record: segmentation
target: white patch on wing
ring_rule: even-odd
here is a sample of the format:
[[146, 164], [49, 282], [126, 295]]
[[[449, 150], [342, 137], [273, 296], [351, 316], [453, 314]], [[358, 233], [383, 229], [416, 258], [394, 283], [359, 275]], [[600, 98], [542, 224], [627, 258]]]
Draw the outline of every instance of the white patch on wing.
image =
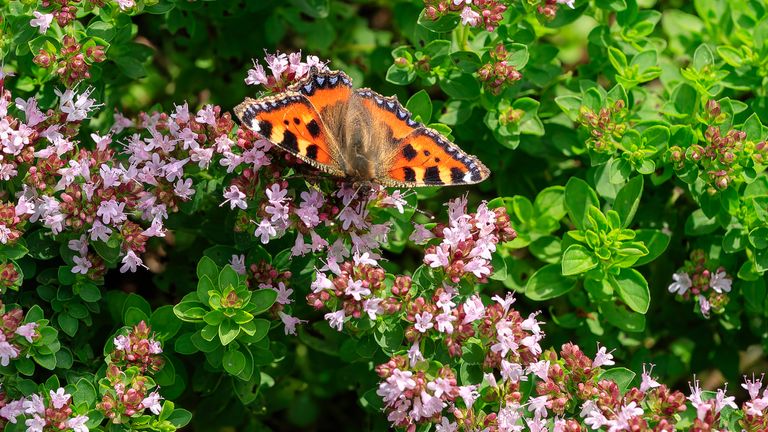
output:
[[470, 171], [466, 172], [463, 178], [463, 181], [468, 183], [472, 181], [472, 179], [471, 181], [472, 176]]

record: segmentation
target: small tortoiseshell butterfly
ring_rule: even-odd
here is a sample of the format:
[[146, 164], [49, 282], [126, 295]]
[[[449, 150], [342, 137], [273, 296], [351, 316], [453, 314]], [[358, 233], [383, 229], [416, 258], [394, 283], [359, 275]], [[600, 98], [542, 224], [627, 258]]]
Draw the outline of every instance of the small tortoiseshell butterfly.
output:
[[263, 136], [274, 144], [320, 170], [358, 185], [378, 184], [383, 186], [408, 187], [455, 185], [478, 183], [489, 177], [489, 170], [475, 157], [467, 154], [439, 133], [412, 119], [410, 113], [393, 97], [385, 97], [367, 88], [353, 89], [351, 79], [343, 71], [321, 72], [314, 68], [309, 75], [280, 94], [255, 100], [248, 98], [234, 110], [243, 125]]

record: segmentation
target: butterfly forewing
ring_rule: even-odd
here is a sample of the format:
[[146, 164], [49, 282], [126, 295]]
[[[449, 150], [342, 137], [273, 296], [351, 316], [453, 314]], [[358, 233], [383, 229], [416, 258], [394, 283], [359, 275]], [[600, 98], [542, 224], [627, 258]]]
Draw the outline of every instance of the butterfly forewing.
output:
[[242, 124], [263, 136], [274, 144], [316, 167], [334, 175], [343, 176], [343, 172], [339, 169], [331, 147], [332, 141], [319, 114], [313, 105], [305, 95], [294, 92], [286, 92], [276, 96], [263, 98], [257, 100], [248, 98], [234, 109]]

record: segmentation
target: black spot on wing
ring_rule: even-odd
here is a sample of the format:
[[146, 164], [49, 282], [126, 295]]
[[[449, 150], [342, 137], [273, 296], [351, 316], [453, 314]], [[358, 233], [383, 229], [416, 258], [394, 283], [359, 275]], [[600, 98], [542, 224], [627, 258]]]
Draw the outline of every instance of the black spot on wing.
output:
[[263, 120], [259, 122], [259, 132], [260, 134], [268, 139], [271, 139], [272, 125], [272, 123], [268, 121]]
[[406, 167], [403, 168], [404, 178], [406, 182], [415, 182], [416, 180], [416, 176], [415, 172], [412, 168]]
[[306, 125], [307, 129], [313, 138], [315, 138], [319, 136], [320, 132], [320, 128], [317, 122], [313, 119]]
[[413, 147], [411, 144], [407, 144], [407, 145], [403, 147], [402, 153], [405, 158], [409, 161], [410, 161], [417, 156], [417, 152]]
[[441, 184], [443, 183], [440, 177], [439, 172], [439, 168], [436, 166], [432, 166], [426, 168], [424, 175], [423, 182], [430, 184]]
[[298, 125], [300, 122], [300, 120], [296, 117], [293, 118], [294, 124]]
[[451, 179], [452, 183], [464, 183], [464, 171], [463, 171], [459, 168], [455, 167], [451, 168]]
[[280, 144], [285, 149], [295, 153], [298, 152], [298, 144], [296, 135], [290, 131], [286, 130], [282, 141]]
[[306, 147], [306, 157], [315, 160], [317, 159], [318, 151], [318, 146], [313, 144]]

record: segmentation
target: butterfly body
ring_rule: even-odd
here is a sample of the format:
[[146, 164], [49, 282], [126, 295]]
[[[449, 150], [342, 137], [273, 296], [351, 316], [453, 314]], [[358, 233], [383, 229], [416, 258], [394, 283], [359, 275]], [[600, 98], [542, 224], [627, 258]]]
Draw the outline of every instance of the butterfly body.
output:
[[235, 112], [245, 126], [259, 133], [276, 145], [322, 171], [357, 185], [380, 184], [384, 186], [410, 187], [452, 185], [477, 183], [488, 177], [489, 171], [478, 159], [465, 153], [439, 133], [413, 120], [409, 112], [393, 97], [384, 97], [369, 89], [353, 89], [349, 78], [342, 72], [320, 72], [314, 69], [308, 77], [275, 96], [258, 99], [247, 99], [235, 108]]

